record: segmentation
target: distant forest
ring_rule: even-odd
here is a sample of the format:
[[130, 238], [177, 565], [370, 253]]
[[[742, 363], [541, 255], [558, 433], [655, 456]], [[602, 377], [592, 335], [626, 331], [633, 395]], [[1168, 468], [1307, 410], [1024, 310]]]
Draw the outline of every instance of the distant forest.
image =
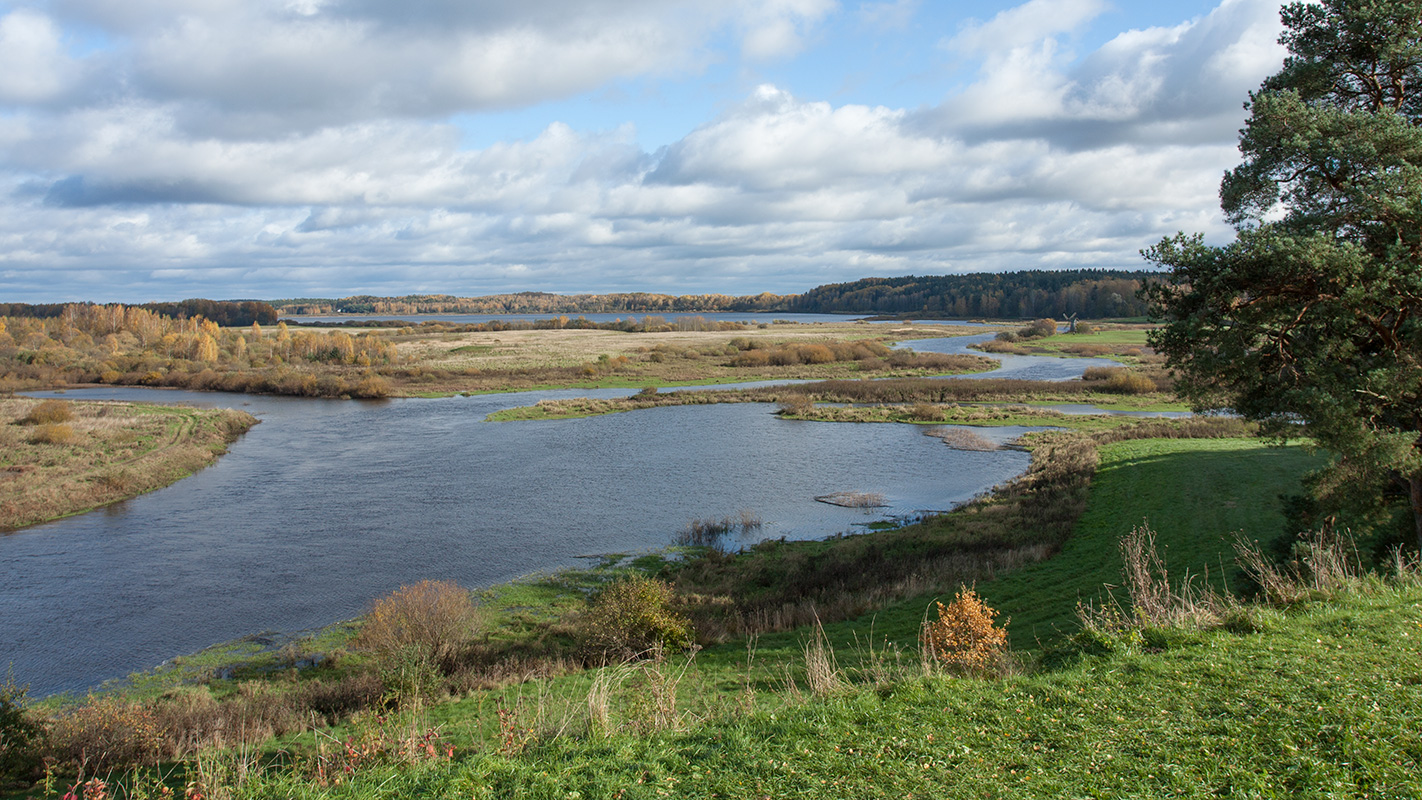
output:
[[735, 297], [717, 294], [678, 296], [649, 293], [627, 293], [562, 295], [540, 292], [517, 293], [465, 298], [448, 295], [413, 295], [394, 297], [356, 296], [338, 299], [304, 298], [272, 301], [280, 313], [311, 315], [342, 313], [400, 314], [448, 314], [457, 313], [480, 314], [545, 314], [638, 312], [642, 313], [756, 311], [788, 310], [785, 304], [794, 297], [764, 293], [759, 295]]
[[[224, 327], [244, 327], [253, 324], [275, 324], [278, 320], [279, 313], [271, 304], [260, 301], [217, 301], [202, 299], [190, 299], [176, 302], [161, 302], [134, 305], [130, 308], [140, 308], [158, 315], [175, 319], [192, 319], [201, 317]], [[50, 319], [59, 317], [66, 313], [66, 309], [78, 309], [94, 305], [93, 303], [30, 304], [16, 303], [0, 303], [0, 317]]]
[[[175, 319], [205, 318], [227, 328], [276, 323], [280, 315], [369, 314], [400, 315], [427, 314], [528, 314], [760, 312], [829, 313], [948, 319], [1065, 318], [1075, 314], [1083, 318], [1138, 317], [1146, 314], [1146, 306], [1137, 293], [1153, 273], [1142, 271], [1072, 270], [874, 278], [821, 286], [799, 295], [762, 294], [746, 296], [711, 294], [678, 296], [652, 293], [625, 293], [560, 295], [538, 291], [465, 298], [448, 295], [412, 295], [396, 297], [356, 296], [337, 299], [307, 298], [264, 301], [248, 300], [222, 301], [195, 299], [130, 306]], [[0, 317], [51, 319], [63, 315], [66, 308], [95, 304], [48, 304], [0, 303]]]
[[825, 285], [788, 299], [786, 311], [813, 313], [847, 313], [916, 316], [946, 318], [1062, 318], [1075, 314], [1085, 318], [1136, 317], [1146, 315], [1146, 303], [1136, 295], [1152, 273], [1139, 271], [1075, 270], [1071, 271], [1041, 271], [863, 279], [849, 283]]
[[799, 295], [762, 294], [750, 296], [631, 293], [563, 295], [532, 292], [465, 298], [448, 295], [413, 295], [397, 297], [356, 296], [338, 299], [306, 298], [272, 301], [281, 314], [507, 314], [774, 312], [869, 314], [929, 318], [1064, 318], [1074, 314], [1084, 318], [1143, 317], [1147, 306], [1136, 294], [1152, 273], [1143, 271], [1067, 270], [862, 279], [849, 283], [824, 285]]

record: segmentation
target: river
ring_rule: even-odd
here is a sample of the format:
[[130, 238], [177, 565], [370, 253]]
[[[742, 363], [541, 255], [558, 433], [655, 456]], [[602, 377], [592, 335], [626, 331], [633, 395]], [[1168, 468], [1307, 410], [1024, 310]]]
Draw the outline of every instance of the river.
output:
[[[65, 392], [70, 399], [120, 399], [242, 408], [262, 420], [211, 467], [164, 489], [110, 507], [0, 536], [0, 661], [37, 696], [89, 688], [184, 653], [260, 631], [297, 632], [355, 616], [380, 594], [423, 578], [450, 579], [472, 588], [574, 564], [584, 555], [659, 549], [690, 521], [751, 510], [766, 522], [759, 537], [815, 538], [851, 530], [872, 519], [946, 509], [1025, 470], [1028, 455], [1017, 451], [969, 452], [951, 450], [911, 425], [839, 425], [782, 420], [765, 404], [672, 407], [563, 421], [490, 423], [483, 420], [492, 411], [558, 397], [626, 395], [627, 390], [575, 390], [412, 400], [340, 401], [107, 387]], [[891, 507], [870, 513], [818, 503], [813, 497], [839, 491], [883, 492]], [[1038, 369], [1084, 368], [1082, 360], [1038, 359]], [[1004, 441], [1023, 429], [992, 429], [985, 433]]]

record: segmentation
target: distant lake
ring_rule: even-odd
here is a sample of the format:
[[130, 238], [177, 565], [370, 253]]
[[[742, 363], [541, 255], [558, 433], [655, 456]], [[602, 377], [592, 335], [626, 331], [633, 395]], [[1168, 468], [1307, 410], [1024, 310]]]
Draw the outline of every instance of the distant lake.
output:
[[[510, 322], [521, 321], [530, 322], [557, 318], [562, 316], [574, 319], [581, 317], [593, 322], [604, 323], [635, 318], [639, 320], [647, 316], [660, 317], [672, 322], [682, 318], [700, 317], [712, 321], [729, 321], [749, 324], [762, 323], [770, 324], [777, 320], [799, 323], [843, 323], [863, 319], [866, 315], [818, 314], [776, 312], [624, 312], [620, 313], [514, 314], [419, 314], [397, 315], [334, 314], [330, 315], [282, 315], [282, 319], [297, 322], [347, 322], [357, 324], [363, 321], [405, 321], [417, 324], [424, 322], [443, 322], [459, 324], [473, 324], [500, 321]], [[986, 323], [948, 320], [915, 320], [927, 324], [980, 326]]]

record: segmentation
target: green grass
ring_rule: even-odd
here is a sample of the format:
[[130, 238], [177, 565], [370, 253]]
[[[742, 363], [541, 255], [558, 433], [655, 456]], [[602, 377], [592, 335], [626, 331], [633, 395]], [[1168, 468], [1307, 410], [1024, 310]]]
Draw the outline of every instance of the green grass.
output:
[[[442, 796], [558, 798], [581, 797], [1116, 797], [1219, 796], [1260, 797], [1412, 797], [1422, 790], [1422, 739], [1415, 722], [1422, 710], [1422, 587], [1374, 585], [1367, 591], [1281, 613], [1261, 613], [1262, 633], [1182, 632], [1167, 639], [1162, 652], [1125, 651], [1083, 658], [1067, 667], [993, 681], [895, 676], [877, 683], [861, 670], [869, 659], [844, 642], [868, 637], [869, 620], [825, 626], [843, 667], [863, 684], [818, 698], [796, 698], [788, 681], [804, 682], [799, 660], [804, 633], [760, 637], [750, 670], [744, 644], [707, 649], [682, 679], [681, 708], [707, 717], [683, 732], [639, 730], [635, 707], [614, 717], [624, 729], [604, 739], [576, 721], [533, 739], [521, 754], [484, 751], [445, 763], [359, 772], [347, 783], [322, 789], [278, 774], [247, 786], [247, 796], [340, 797]], [[1299, 475], [1317, 462], [1299, 448], [1267, 448], [1248, 440], [1143, 440], [1108, 446], [1077, 534], [1056, 558], [980, 585], [979, 592], [1013, 613], [1016, 638], [1069, 626], [1076, 599], [1096, 596], [1103, 582], [1117, 581], [1117, 537], [1146, 518], [1157, 531], [1173, 571], [1215, 569], [1233, 531], [1272, 536], [1281, 522], [1274, 496], [1295, 489]], [[494, 702], [486, 698], [445, 706], [432, 719], [467, 747], [474, 729], [494, 727]], [[584, 696], [590, 679], [584, 674], [526, 691], [522, 712], [532, 721], [536, 702]], [[915, 600], [896, 610], [912, 627], [879, 613], [875, 635], [903, 639], [916, 629], [922, 603]]]
[[[485, 691], [420, 711], [419, 728], [433, 726], [458, 749], [454, 761], [378, 762], [322, 787], [306, 774], [274, 770], [239, 787], [235, 797], [711, 798], [808, 797], [1413, 797], [1422, 792], [1422, 588], [1415, 580], [1397, 585], [1376, 581], [1338, 598], [1254, 614], [1259, 628], [1251, 633], [1173, 631], [1150, 640], [1151, 647], [1056, 659], [1028, 674], [992, 680], [923, 677], [917, 666], [917, 630], [932, 597], [915, 598], [867, 617], [823, 626], [846, 683], [839, 690], [813, 697], [806, 681], [803, 630], [707, 648], [684, 670], [678, 661], [616, 673], [610, 736], [588, 730], [587, 698], [595, 673], [584, 672]], [[1014, 649], [1028, 651], [1057, 644], [1074, 629], [1076, 602], [1100, 598], [1103, 584], [1119, 583], [1118, 539], [1145, 520], [1156, 530], [1172, 576], [1209, 571], [1212, 583], [1224, 575], [1233, 531], [1267, 539], [1282, 530], [1277, 495], [1298, 490], [1298, 478], [1320, 460], [1299, 447], [1272, 448], [1246, 439], [1129, 440], [1104, 447], [1086, 511], [1059, 555], [978, 585], [976, 590], [1009, 617]], [[581, 574], [545, 576], [489, 591], [487, 598], [505, 623], [532, 632], [550, 625], [585, 592], [630, 564], [611, 555]], [[676, 684], [673, 730], [656, 725], [653, 701], [659, 681]], [[307, 733], [274, 746], [307, 757], [320, 743]], [[415, 724], [403, 718], [388, 722], [391, 730]]]
[[[1254, 537], [1268, 539], [1282, 532], [1284, 523], [1278, 500], [1280, 494], [1298, 492], [1300, 475], [1322, 463], [1302, 447], [1268, 447], [1252, 439], [1150, 439], [1121, 442], [1100, 448], [1101, 460], [1086, 511], [1059, 554], [978, 585], [976, 590], [1007, 619], [1013, 648], [1034, 651], [1076, 630], [1076, 602], [1100, 600], [1104, 585], [1121, 583], [1118, 540], [1146, 520], [1155, 531], [1173, 577], [1209, 572], [1212, 583], [1231, 573], [1233, 531], [1242, 531]], [[849, 665], [862, 660], [849, 650], [871, 637], [912, 648], [924, 615], [935, 598], [919, 597], [851, 622], [826, 625], [824, 630], [836, 646], [846, 650]], [[786, 659], [796, 656], [803, 633], [762, 635], [759, 646], [762, 659]], [[720, 658], [714, 647], [702, 657]]]
[[413, 767], [376, 766], [331, 787], [277, 774], [248, 784], [238, 797], [472, 797], [476, 798], [1043, 797], [1412, 797], [1422, 790], [1422, 736], [1415, 722], [1422, 710], [1422, 591], [1414, 587], [1353, 596], [1276, 618], [1267, 631], [1241, 635], [1219, 631], [1180, 638], [1163, 652], [1092, 656], [1067, 669], [1002, 680], [907, 679], [802, 702], [734, 712], [681, 733], [649, 731], [603, 738], [574, 727], [516, 754], [484, 753]]
[[1152, 440], [1125, 441], [1100, 448], [1101, 459], [1086, 510], [1072, 537], [1057, 556], [980, 587], [980, 593], [1014, 621], [1011, 630], [1015, 647], [1030, 647], [1053, 638], [1058, 631], [1073, 629], [1075, 602], [1100, 600], [1104, 584], [1119, 584], [1121, 563], [1116, 543], [1135, 526], [1147, 523], [1155, 532], [1172, 576], [1208, 573], [1213, 583], [1232, 573], [1232, 540], [1236, 530], [1260, 539], [1273, 538], [1284, 530], [1279, 495], [1300, 491], [1299, 476], [1322, 463], [1302, 447], [1268, 447], [1253, 439]]

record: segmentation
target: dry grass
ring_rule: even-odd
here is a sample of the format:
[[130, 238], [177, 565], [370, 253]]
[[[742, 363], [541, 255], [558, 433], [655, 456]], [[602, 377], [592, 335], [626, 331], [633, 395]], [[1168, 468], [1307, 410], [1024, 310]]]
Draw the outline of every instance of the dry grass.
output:
[[673, 331], [650, 333], [628, 333], [604, 330], [518, 330], [447, 334], [435, 337], [413, 337], [400, 343], [401, 356], [434, 367], [474, 368], [482, 370], [516, 370], [530, 368], [579, 366], [605, 353], [611, 357], [626, 356], [632, 360], [658, 350], [684, 359], [687, 353], [725, 352], [731, 339], [746, 339], [767, 346], [777, 344], [811, 344], [828, 340], [878, 339], [887, 335], [900, 339], [951, 336], [977, 331], [946, 326], [914, 326], [887, 331], [881, 326], [851, 323], [816, 323], [812, 324], [774, 325], [763, 328], [751, 326], [741, 331]]
[[[1236, 558], [1241, 568], [1259, 587], [1266, 600], [1272, 603], [1289, 604], [1315, 596], [1327, 596], [1358, 585], [1364, 574], [1351, 538], [1328, 529], [1320, 529], [1303, 534], [1294, 548], [1294, 558], [1283, 564], [1278, 564], [1265, 554], [1257, 542], [1241, 537], [1235, 543]], [[1396, 554], [1398, 574], [1407, 573], [1400, 551]]]
[[1124, 607], [1116, 600], [1102, 605], [1078, 604], [1077, 614], [1084, 630], [1112, 635], [1149, 628], [1176, 628], [1201, 629], [1219, 625], [1237, 605], [1233, 599], [1207, 586], [1197, 585], [1193, 576], [1187, 574], [1183, 579], [1172, 584], [1165, 564], [1156, 547], [1156, 535], [1147, 525], [1136, 527], [1119, 542], [1123, 564], [1122, 579], [1129, 599]]
[[715, 518], [697, 519], [690, 522], [675, 537], [676, 544], [683, 546], [712, 546], [718, 544], [724, 536], [736, 531], [743, 536], [763, 527], [763, 519], [754, 511], [743, 509], [736, 514]]
[[[257, 422], [248, 413], [228, 410], [202, 410], [109, 402], [62, 402], [17, 397], [0, 399], [0, 530], [9, 530], [87, 510], [165, 486], [205, 466], [226, 449], [226, 445]], [[68, 421], [32, 424], [41, 419], [58, 419], [56, 407], [69, 415]]]
[[[404, 368], [388, 371], [397, 393], [452, 391], [492, 391], [559, 385], [725, 382], [771, 379], [819, 379], [861, 377], [866, 371], [877, 375], [921, 375], [989, 368], [990, 363], [971, 356], [943, 356], [895, 351], [882, 358], [883, 341], [948, 336], [972, 332], [939, 325], [888, 329], [863, 322], [750, 326], [740, 331], [673, 331], [637, 333], [576, 329], [491, 331], [434, 334], [419, 333], [397, 338]], [[800, 357], [813, 352], [837, 352], [859, 349], [864, 357], [852, 360]], [[793, 359], [774, 359], [768, 354], [788, 348], [798, 355]]]
[[848, 508], [878, 508], [887, 506], [885, 494], [876, 492], [843, 491], [815, 497], [815, 501]]
[[944, 444], [953, 449], [971, 451], [993, 451], [999, 449], [998, 445], [975, 431], [966, 428], [944, 427], [936, 427], [924, 431], [925, 435], [940, 439]]

